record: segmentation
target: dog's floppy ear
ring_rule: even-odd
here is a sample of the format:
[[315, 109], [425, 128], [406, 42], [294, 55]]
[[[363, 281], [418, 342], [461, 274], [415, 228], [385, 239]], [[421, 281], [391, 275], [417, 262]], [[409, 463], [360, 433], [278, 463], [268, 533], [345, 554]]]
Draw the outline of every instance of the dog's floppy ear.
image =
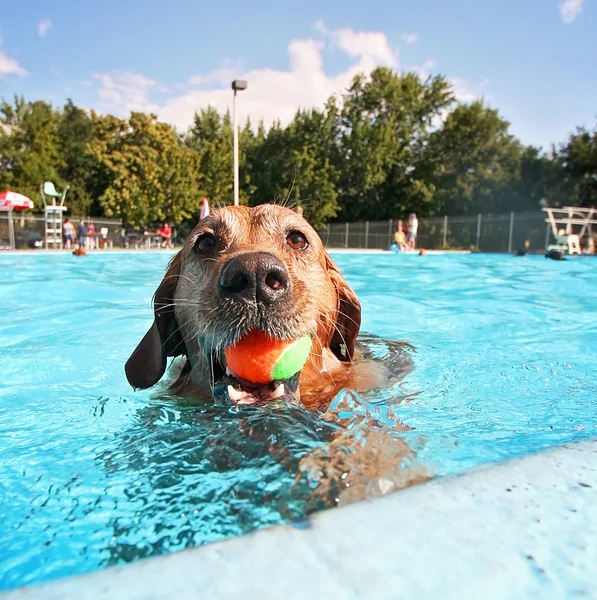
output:
[[181, 265], [180, 252], [173, 258], [163, 279], [154, 296], [154, 322], [128, 360], [125, 365], [125, 373], [130, 384], [136, 389], [146, 389], [156, 384], [162, 377], [166, 368], [168, 356], [176, 356], [185, 353], [185, 346], [176, 321], [174, 301], [176, 287], [180, 275]]
[[336, 357], [343, 361], [349, 361], [353, 359], [356, 340], [361, 325], [361, 308], [360, 303], [355, 293], [347, 284], [338, 268], [326, 252], [326, 266], [327, 272], [335, 288], [338, 300], [337, 309], [337, 315], [333, 334], [329, 346]]

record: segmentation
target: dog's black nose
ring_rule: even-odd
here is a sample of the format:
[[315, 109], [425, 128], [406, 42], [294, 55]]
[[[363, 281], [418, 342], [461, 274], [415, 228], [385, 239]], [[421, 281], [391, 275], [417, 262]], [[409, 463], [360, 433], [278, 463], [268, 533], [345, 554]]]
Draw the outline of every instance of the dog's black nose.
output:
[[277, 302], [287, 295], [289, 288], [288, 272], [282, 262], [270, 253], [246, 253], [233, 258], [226, 263], [222, 270], [219, 281], [219, 290], [222, 297], [260, 302], [270, 305]]

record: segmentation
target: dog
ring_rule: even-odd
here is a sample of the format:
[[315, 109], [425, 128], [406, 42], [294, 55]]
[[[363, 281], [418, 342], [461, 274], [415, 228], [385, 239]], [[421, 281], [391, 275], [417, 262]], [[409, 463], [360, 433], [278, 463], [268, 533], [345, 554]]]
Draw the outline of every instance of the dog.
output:
[[[152, 388], [165, 374], [168, 357], [184, 357], [184, 364], [171, 390], [178, 395], [215, 399], [234, 404], [236, 397], [243, 396], [243, 404], [263, 405], [275, 399], [299, 404], [314, 410], [324, 410], [339, 391], [345, 388], [361, 391], [382, 386], [386, 376], [381, 367], [372, 361], [359, 358], [356, 343], [361, 321], [361, 307], [358, 299], [325, 249], [316, 231], [296, 211], [277, 205], [266, 204], [254, 207], [232, 206], [210, 211], [199, 222], [179, 252], [174, 256], [154, 297], [154, 322], [125, 365], [126, 378], [135, 389]], [[239, 380], [227, 370], [224, 351], [249, 331], [257, 328], [277, 339], [297, 339], [306, 335], [312, 336], [311, 352], [301, 372], [289, 380], [258, 386]]]
[[559, 261], [563, 261], [567, 260], [561, 251], [552, 249], [553, 250], [547, 250], [545, 254], [545, 258], [548, 259]]

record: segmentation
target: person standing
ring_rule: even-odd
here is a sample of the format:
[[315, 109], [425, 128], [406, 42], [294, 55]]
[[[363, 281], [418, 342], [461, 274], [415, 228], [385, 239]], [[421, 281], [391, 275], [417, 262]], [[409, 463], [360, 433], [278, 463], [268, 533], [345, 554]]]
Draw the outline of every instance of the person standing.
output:
[[96, 233], [95, 226], [93, 222], [90, 222], [87, 228], [87, 237], [89, 241], [89, 247], [93, 249], [97, 246], [96, 239]]
[[418, 230], [418, 221], [416, 213], [411, 213], [408, 218], [407, 224], [408, 230], [406, 237], [406, 241], [409, 248], [414, 250], [416, 247], [416, 241]]
[[168, 223], [164, 223], [162, 227], [157, 231], [158, 235], [161, 237], [162, 241], [161, 248], [167, 248], [171, 246], [172, 230]]
[[62, 227], [63, 231], [63, 241], [65, 249], [71, 249], [73, 243], [75, 238], [75, 229], [69, 218], [66, 218], [64, 222]]
[[81, 220], [78, 227], [77, 232], [77, 238], [78, 244], [80, 248], [84, 248], [85, 244], [85, 240], [86, 232], [85, 221]]

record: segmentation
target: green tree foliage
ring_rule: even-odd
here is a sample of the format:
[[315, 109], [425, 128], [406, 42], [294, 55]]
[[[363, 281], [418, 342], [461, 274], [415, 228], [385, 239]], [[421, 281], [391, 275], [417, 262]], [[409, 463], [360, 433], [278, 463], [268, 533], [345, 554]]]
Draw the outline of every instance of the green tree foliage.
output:
[[[316, 110], [299, 110], [291, 124], [284, 129], [279, 123], [275, 123], [261, 143], [255, 145], [251, 158], [254, 192], [251, 198], [252, 205], [268, 202], [276, 202], [294, 207], [301, 206], [307, 219], [316, 227], [323, 227], [325, 223], [336, 215], [339, 209], [337, 187], [337, 171], [334, 165], [338, 163], [337, 135], [339, 123], [338, 112], [334, 101], [330, 99], [324, 112]], [[257, 139], [263, 134], [263, 127], [259, 128]]]
[[339, 190], [342, 198], [341, 216], [347, 220], [384, 219], [417, 207], [422, 212], [431, 212], [424, 207], [432, 200], [433, 191], [428, 182], [417, 179], [417, 167], [423, 157], [433, 122], [453, 101], [453, 93], [446, 79], [442, 76], [430, 77], [423, 81], [416, 73], [397, 74], [386, 67], [373, 70], [369, 79], [360, 74], [355, 78], [345, 97], [341, 115], [342, 123], [340, 135], [341, 158]]
[[94, 185], [91, 175], [96, 168], [95, 160], [86, 150], [87, 146], [92, 140], [94, 136], [94, 123], [90, 115], [78, 107], [69, 99], [58, 119], [57, 130], [58, 142], [62, 160], [59, 170], [60, 178], [69, 184], [68, 205], [72, 214], [79, 215], [101, 215], [101, 208], [96, 201], [94, 206]]
[[[251, 206], [270, 201], [303, 208], [305, 216], [317, 228], [332, 220], [374, 220], [403, 217], [413, 210], [422, 216], [537, 210], [543, 203], [597, 205], [597, 130], [580, 129], [556, 149], [547, 154], [535, 147], [526, 147], [510, 133], [508, 122], [482, 102], [457, 103], [450, 82], [442, 76], [422, 78], [416, 73], [397, 73], [385, 67], [355, 77], [342, 97], [333, 97], [320, 109], [299, 110], [290, 124], [275, 123], [268, 129], [260, 122], [255, 130], [248, 120], [239, 132], [240, 203]], [[208, 196], [213, 206], [233, 203], [233, 129], [229, 113], [221, 114], [211, 106], [198, 111], [189, 130], [182, 135], [153, 116], [133, 112], [127, 120], [85, 112], [70, 101], [60, 110], [43, 101], [27, 102], [20, 96], [0, 104], [0, 187], [22, 192], [39, 202], [39, 185], [49, 179], [59, 188], [70, 185], [67, 203], [72, 214], [122, 218], [127, 225], [141, 229], [166, 220], [189, 228], [195, 223], [203, 194]]]
[[564, 189], [568, 194], [564, 203], [564, 198], [560, 198], [560, 204], [578, 205], [589, 207], [597, 207], [597, 125], [592, 131], [582, 128], [578, 128], [575, 134], [571, 135], [567, 143], [561, 144], [557, 159], [562, 168], [564, 175]]
[[503, 211], [511, 209], [512, 194], [520, 177], [521, 145], [509, 132], [509, 124], [499, 116], [497, 111], [484, 106], [482, 102], [459, 105], [448, 115], [443, 125], [431, 134], [426, 157], [430, 164], [428, 172], [435, 188], [434, 198], [439, 212], [450, 215]]
[[104, 186], [98, 202], [107, 217], [120, 216], [127, 224], [137, 227], [143, 227], [150, 223], [168, 221], [179, 223], [199, 213], [201, 195], [195, 176], [197, 169], [197, 155], [191, 149], [181, 145], [178, 136], [171, 126], [158, 122], [156, 116], [133, 112], [127, 121], [110, 116], [92, 116], [96, 133], [87, 150], [91, 157], [96, 161], [98, 178]]
[[2, 189], [9, 188], [29, 196], [36, 204], [40, 205], [40, 184], [47, 180], [52, 180], [59, 188], [64, 184], [59, 174], [65, 162], [61, 154], [57, 129], [60, 114], [49, 104], [42, 101], [27, 103], [23, 97], [15, 97], [13, 105], [3, 101], [0, 107], [0, 185]]
[[198, 167], [201, 187], [213, 203], [217, 205], [233, 204], [233, 130], [230, 119], [230, 115], [226, 113], [223, 117], [211, 106], [195, 114], [194, 123], [185, 138], [185, 144], [196, 152], [198, 159]]

